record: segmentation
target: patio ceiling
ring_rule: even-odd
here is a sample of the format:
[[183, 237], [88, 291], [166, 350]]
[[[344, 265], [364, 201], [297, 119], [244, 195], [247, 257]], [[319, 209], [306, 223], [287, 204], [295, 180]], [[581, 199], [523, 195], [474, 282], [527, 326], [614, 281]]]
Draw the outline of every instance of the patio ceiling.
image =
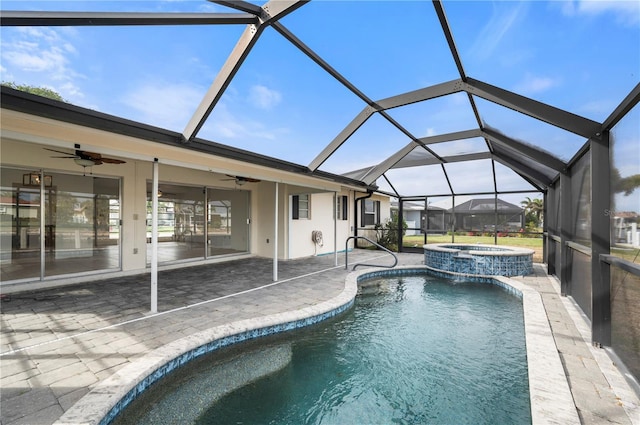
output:
[[[637, 72], [640, 61], [638, 51], [619, 52], [608, 68], [585, 63], [578, 51], [566, 51], [567, 61], [577, 62], [577, 68], [605, 75], [599, 92], [584, 93], [591, 82], [586, 79], [581, 92], [579, 85], [537, 80], [538, 85], [556, 86], [554, 99], [563, 98], [562, 108], [545, 102], [545, 91], [522, 87], [522, 91], [537, 95], [541, 101], [481, 80], [495, 81], [490, 68], [507, 67], [504, 57], [532, 50], [552, 49], [542, 35], [516, 41], [513, 47], [483, 61], [473, 59], [479, 55], [489, 55], [497, 43], [474, 18], [475, 13], [492, 14], [489, 2], [359, 2], [346, 5], [341, 2], [311, 2], [295, 0], [273, 0], [260, 5], [242, 1], [213, 1], [222, 12], [41, 11], [1, 11], [1, 27], [119, 27], [195, 26], [199, 29], [234, 27], [235, 46], [229, 47], [200, 103], [191, 107], [191, 112], [182, 129], [168, 128], [178, 133], [184, 147], [201, 147], [207, 140], [302, 165], [298, 171], [326, 176], [330, 173], [361, 181], [365, 185], [378, 185], [381, 192], [396, 196], [435, 196], [466, 193], [545, 191], [590, 138], [598, 138], [638, 102], [640, 95]], [[274, 128], [308, 127], [308, 134], [298, 134], [281, 147], [268, 152], [269, 143], [254, 144], [264, 126], [235, 138], [220, 130], [218, 123], [227, 116], [234, 93], [243, 89], [266, 62], [273, 78], [295, 75], [308, 75], [310, 87], [292, 85], [291, 90], [308, 91], [306, 101], [312, 105], [321, 95], [330, 98], [324, 115], [291, 108], [265, 112], [265, 120]], [[388, 96], [389, 89], [406, 86], [401, 69], [387, 76], [388, 65], [379, 62], [371, 66], [370, 57], [364, 56], [345, 39], [352, 51], [340, 44], [318, 43], [318, 33], [329, 31], [337, 40], [350, 24], [361, 25], [366, 43], [380, 44], [381, 51], [390, 45], [405, 53], [413, 49], [414, 57], [405, 58], [402, 67], [424, 67], [424, 81], [439, 81]], [[611, 106], [589, 118], [569, 111], [569, 106], [586, 112], [585, 103], [600, 101]], [[575, 47], [586, 49], [591, 33], [576, 31]], [[273, 146], [288, 137], [287, 130], [270, 136]], [[281, 50], [298, 61], [278, 64]], [[531, 4], [527, 19], [536, 20], [539, 4]], [[606, 81], [628, 71], [632, 76], [623, 81]], [[524, 15], [519, 5], [512, 6], [513, 20]], [[457, 46], [455, 27], [463, 34], [463, 50]], [[312, 152], [315, 147], [317, 153], [305, 163], [301, 152]], [[404, 23], [401, 30], [388, 28], [389, 22]], [[510, 29], [510, 21], [505, 20], [493, 26]], [[249, 127], [253, 121], [240, 118], [240, 126]], [[504, 87], [518, 87], [517, 82], [504, 80]], [[618, 66], [612, 63], [625, 55], [627, 61]], [[380, 54], [388, 53], [390, 62], [395, 60], [392, 49]], [[477, 68], [465, 67], [467, 57]], [[306, 38], [316, 43], [316, 49], [305, 43]], [[464, 29], [465, 25], [479, 29], [475, 32]], [[395, 38], [388, 44], [381, 42], [383, 38]], [[451, 25], [445, 9], [452, 11]], [[609, 44], [604, 51], [621, 47]], [[362, 78], [370, 72], [378, 78]], [[557, 78], [572, 79], [575, 75], [564, 75]], [[234, 38], [226, 33], [223, 42]], [[348, 53], [334, 54], [345, 48]]]

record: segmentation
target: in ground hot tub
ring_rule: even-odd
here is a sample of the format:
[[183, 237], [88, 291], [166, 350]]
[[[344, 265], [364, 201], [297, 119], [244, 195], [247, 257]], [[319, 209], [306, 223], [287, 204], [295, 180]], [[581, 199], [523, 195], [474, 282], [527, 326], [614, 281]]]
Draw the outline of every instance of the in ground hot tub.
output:
[[523, 276], [532, 273], [534, 251], [530, 249], [512, 247], [476, 244], [461, 244], [452, 243], [448, 244], [434, 244], [424, 245], [425, 265], [438, 270], [466, 274], [492, 276], [496, 275], [503, 276]]

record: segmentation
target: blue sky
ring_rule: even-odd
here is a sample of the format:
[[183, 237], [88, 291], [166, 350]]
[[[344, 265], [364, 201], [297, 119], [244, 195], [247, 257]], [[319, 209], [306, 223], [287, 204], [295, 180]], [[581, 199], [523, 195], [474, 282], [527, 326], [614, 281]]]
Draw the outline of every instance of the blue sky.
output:
[[[602, 122], [640, 80], [640, 1], [579, 1], [443, 1], [444, 8], [468, 76]], [[192, 26], [188, 27], [111, 27], [1, 28], [1, 80], [51, 87], [71, 103], [181, 132], [241, 34], [243, 26]], [[267, 28], [200, 132], [199, 137], [307, 165], [366, 105], [271, 28]], [[366, 95], [375, 100], [459, 78], [430, 1], [333, 1], [313, 0], [282, 20], [284, 25]], [[407, 144], [409, 139], [376, 114], [320, 168], [338, 173], [376, 164]], [[502, 132], [547, 150], [567, 161], [586, 140], [480, 99], [476, 99], [483, 121]], [[457, 94], [392, 110], [388, 113], [417, 137], [468, 129], [476, 124], [465, 95]], [[229, 12], [233, 11], [206, 1], [20, 2], [2, 0], [2, 10], [46, 10], [172, 12]], [[640, 117], [637, 109], [616, 128], [616, 164], [623, 176], [640, 173]], [[405, 196], [449, 191], [438, 166], [420, 170], [393, 170], [394, 184]], [[492, 189], [489, 161], [471, 164], [448, 164], [456, 192]], [[433, 146], [445, 154], [466, 153], [486, 149], [475, 140]], [[507, 169], [498, 165], [499, 190], [531, 189]], [[617, 203], [638, 211], [639, 191]]]

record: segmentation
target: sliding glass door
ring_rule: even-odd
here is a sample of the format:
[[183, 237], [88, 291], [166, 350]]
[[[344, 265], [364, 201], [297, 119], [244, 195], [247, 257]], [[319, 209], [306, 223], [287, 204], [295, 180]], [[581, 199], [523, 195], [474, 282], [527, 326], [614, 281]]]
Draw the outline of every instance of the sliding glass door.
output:
[[[178, 261], [200, 259], [238, 253], [249, 252], [249, 191], [232, 190], [196, 187], [165, 183], [159, 183], [158, 231], [158, 263], [169, 263]], [[151, 262], [151, 223], [152, 217], [151, 182], [148, 182], [147, 217], [147, 264]]]
[[27, 279], [35, 279], [61, 275], [116, 269], [120, 269], [120, 179], [84, 176], [3, 167], [1, 177], [0, 218], [1, 268], [3, 282]]
[[207, 195], [208, 200], [207, 227], [207, 257], [236, 253], [249, 252], [249, 192], [240, 190], [209, 189]]

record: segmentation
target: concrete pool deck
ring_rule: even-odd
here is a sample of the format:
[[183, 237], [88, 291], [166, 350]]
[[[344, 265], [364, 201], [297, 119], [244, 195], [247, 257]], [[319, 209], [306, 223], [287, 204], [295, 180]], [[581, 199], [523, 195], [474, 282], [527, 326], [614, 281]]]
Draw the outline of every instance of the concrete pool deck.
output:
[[[0, 346], [0, 423], [4, 425], [25, 424], [52, 424], [79, 399], [120, 370], [154, 350], [182, 338], [231, 322], [312, 306], [337, 296], [343, 290], [347, 273], [342, 265], [335, 268], [333, 255], [279, 263], [279, 283], [271, 282], [271, 261], [260, 257], [161, 272], [159, 282], [159, 315], [149, 315], [149, 275], [119, 278], [49, 290], [14, 295], [2, 302]], [[515, 279], [540, 292], [581, 421], [585, 424], [640, 424], [640, 413], [638, 398], [618, 372], [604, 350], [593, 348], [587, 341], [589, 328], [569, 299], [558, 297], [556, 280], [547, 277], [543, 266], [535, 265], [534, 275]], [[371, 262], [375, 256], [382, 264], [390, 261], [378, 252], [358, 250], [350, 255], [350, 263], [361, 261]], [[421, 265], [423, 254], [399, 254], [399, 265]]]

